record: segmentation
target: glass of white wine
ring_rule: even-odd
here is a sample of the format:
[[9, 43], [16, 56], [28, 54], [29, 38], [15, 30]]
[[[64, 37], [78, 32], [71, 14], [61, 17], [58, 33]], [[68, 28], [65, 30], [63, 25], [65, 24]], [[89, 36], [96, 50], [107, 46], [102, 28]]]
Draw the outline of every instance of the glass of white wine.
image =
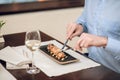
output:
[[32, 52], [32, 65], [28, 67], [30, 68], [27, 68], [27, 73], [32, 74], [36, 74], [40, 72], [40, 68], [39, 70], [34, 64], [34, 58], [33, 60], [34, 56], [34, 51], [38, 50], [40, 46], [41, 42], [41, 39], [39, 30], [34, 30], [36, 31], [30, 31], [26, 32], [25, 40], [25, 44], [29, 50], [30, 49]]

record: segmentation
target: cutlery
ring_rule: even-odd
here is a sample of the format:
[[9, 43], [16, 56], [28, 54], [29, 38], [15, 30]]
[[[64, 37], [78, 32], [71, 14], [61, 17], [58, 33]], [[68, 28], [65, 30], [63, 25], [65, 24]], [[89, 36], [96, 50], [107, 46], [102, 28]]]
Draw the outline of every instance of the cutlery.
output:
[[67, 39], [64, 44], [62, 48], [61, 49], [62, 52], [68, 42], [70, 40], [68, 39]]

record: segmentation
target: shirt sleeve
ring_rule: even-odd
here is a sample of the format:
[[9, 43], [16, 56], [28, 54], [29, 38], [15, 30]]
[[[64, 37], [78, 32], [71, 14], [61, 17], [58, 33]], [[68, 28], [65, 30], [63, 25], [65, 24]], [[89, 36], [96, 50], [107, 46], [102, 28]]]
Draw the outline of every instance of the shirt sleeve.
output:
[[76, 21], [77, 24], [81, 24], [83, 27], [83, 32], [87, 32], [86, 21], [86, 15], [87, 17], [86, 13], [87, 15], [86, 8], [87, 7], [86, 4], [87, 4], [86, 0], [85, 1], [84, 9], [81, 16], [79, 17], [78, 18]]
[[111, 53], [113, 54], [111, 55], [113, 55], [115, 59], [120, 60], [120, 41], [113, 39], [108, 37], [108, 42], [106, 48], [105, 46], [105, 50], [106, 50]]

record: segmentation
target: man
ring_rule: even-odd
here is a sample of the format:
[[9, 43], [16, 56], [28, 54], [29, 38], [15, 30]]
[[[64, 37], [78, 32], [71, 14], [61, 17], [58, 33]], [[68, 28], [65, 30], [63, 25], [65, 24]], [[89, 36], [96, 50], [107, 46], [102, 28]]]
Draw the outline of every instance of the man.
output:
[[71, 39], [76, 36], [80, 36], [79, 40], [78, 41], [75, 45], [74, 49], [77, 50], [82, 50], [82, 48], [88, 48], [89, 55], [87, 56], [89, 57], [96, 61], [113, 70], [116, 72], [120, 73], [120, 9], [120, 0], [85, 0], [85, 5], [84, 10], [82, 14], [75, 23], [72, 23], [68, 25], [67, 30], [67, 39]]

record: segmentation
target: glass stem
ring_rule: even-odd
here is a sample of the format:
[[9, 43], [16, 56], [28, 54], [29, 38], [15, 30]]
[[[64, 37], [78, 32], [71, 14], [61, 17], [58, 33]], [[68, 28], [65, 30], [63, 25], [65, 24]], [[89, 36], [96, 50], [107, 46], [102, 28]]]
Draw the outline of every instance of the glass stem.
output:
[[0, 29], [0, 39], [2, 37], [1, 28]]
[[34, 68], [34, 52], [32, 50], [32, 68]]

